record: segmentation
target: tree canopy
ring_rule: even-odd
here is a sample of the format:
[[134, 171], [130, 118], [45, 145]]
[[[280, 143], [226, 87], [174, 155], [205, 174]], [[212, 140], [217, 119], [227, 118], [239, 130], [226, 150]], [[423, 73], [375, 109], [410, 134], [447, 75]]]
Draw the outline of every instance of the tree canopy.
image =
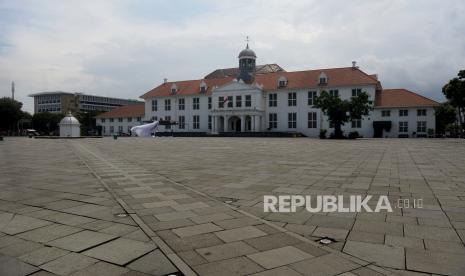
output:
[[14, 130], [17, 123], [23, 116], [23, 112], [21, 111], [22, 103], [7, 97], [2, 97], [4, 98], [0, 98], [0, 130]]
[[444, 134], [446, 129], [449, 125], [454, 124], [457, 120], [456, 108], [455, 108], [449, 103], [443, 103], [435, 109], [436, 123], [436, 133], [440, 134]]
[[52, 132], [56, 132], [58, 129], [58, 125], [60, 121], [63, 117], [63, 114], [60, 113], [58, 114], [47, 112], [43, 112], [39, 113], [35, 113], [32, 118], [32, 123], [35, 130], [49, 134]]
[[343, 134], [341, 128], [345, 123], [351, 120], [361, 119], [362, 116], [366, 116], [372, 108], [370, 103], [368, 94], [364, 92], [361, 93], [357, 96], [353, 97], [349, 100], [343, 100], [335, 95], [330, 95], [327, 91], [322, 91], [319, 97], [316, 98], [315, 105], [316, 108], [320, 108], [334, 126], [335, 130], [334, 135], [335, 138], [342, 138]]
[[463, 114], [465, 107], [465, 69], [458, 72], [458, 76], [450, 80], [447, 84], [443, 86], [442, 91], [445, 96], [449, 101], [449, 102], [453, 107], [457, 108], [458, 112], [460, 125], [464, 126], [463, 125]]

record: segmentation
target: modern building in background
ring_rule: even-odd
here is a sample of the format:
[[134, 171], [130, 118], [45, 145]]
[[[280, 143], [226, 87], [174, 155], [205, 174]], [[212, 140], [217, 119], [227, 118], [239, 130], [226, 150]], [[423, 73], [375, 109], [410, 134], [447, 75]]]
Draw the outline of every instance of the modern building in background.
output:
[[[288, 72], [276, 64], [256, 66], [256, 54], [248, 46], [239, 53], [239, 68], [218, 69], [198, 80], [175, 81], [168, 82], [165, 78], [163, 83], [141, 96], [145, 101], [145, 121], [159, 120], [175, 122], [178, 124], [161, 126], [159, 131], [219, 133], [226, 132], [298, 132], [310, 137], [318, 137], [321, 129], [326, 129], [328, 134], [334, 132], [334, 128], [322, 111], [314, 106], [315, 99], [324, 91], [347, 100], [364, 92], [368, 94], [373, 109], [368, 116], [346, 123], [342, 128], [345, 134], [356, 131], [364, 137], [420, 137], [435, 133], [435, 118], [434, 109], [439, 103], [405, 89], [384, 89], [376, 74], [367, 74], [354, 63], [347, 67]], [[97, 120], [97, 124], [104, 127], [112, 133], [117, 133], [116, 128], [125, 130], [126, 125], [112, 125], [106, 121]], [[129, 117], [122, 110], [118, 114], [119, 118]]]
[[59, 91], [53, 92], [42, 92], [29, 95], [29, 96], [34, 98], [34, 113], [46, 112], [67, 114], [69, 112], [75, 113], [81, 111], [109, 111], [117, 107], [134, 104], [140, 104], [141, 102], [136, 100], [107, 97], [91, 95], [80, 93], [74, 93]]

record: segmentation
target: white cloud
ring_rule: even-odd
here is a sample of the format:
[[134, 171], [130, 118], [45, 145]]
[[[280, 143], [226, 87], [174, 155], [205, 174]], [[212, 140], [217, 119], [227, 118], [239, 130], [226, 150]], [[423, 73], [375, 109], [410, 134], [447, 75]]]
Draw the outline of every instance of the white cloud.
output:
[[174, 1], [167, 2], [141, 1], [58, 1], [0, 2], [0, 16], [7, 19], [0, 19], [0, 68], [0, 96], [9, 95], [9, 86], [13, 79], [17, 84], [17, 94], [28, 110], [32, 110], [32, 101], [26, 94], [48, 90], [82, 91], [95, 94], [135, 98], [157, 85], [166, 77], [170, 79], [187, 79], [200, 78], [216, 68], [237, 66], [237, 53], [244, 47], [246, 34], [251, 37], [251, 45], [257, 53], [260, 63], [277, 63], [288, 70], [301, 70], [319, 68], [349, 66], [353, 59], [368, 73], [378, 73], [384, 87], [404, 87], [437, 99], [443, 99], [439, 88], [465, 66], [465, 38], [465, 22], [460, 18], [465, 11], [465, 3], [461, 1], [391, 1], [295, 1], [291, 3], [283, 1], [202, 1], [197, 3]]

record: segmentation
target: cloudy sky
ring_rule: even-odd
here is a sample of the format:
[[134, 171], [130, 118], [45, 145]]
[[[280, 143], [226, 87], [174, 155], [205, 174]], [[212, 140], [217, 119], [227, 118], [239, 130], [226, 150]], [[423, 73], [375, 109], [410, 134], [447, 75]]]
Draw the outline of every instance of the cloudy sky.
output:
[[461, 0], [424, 0], [278, 1], [271, 0], [255, 1], [206, 1], [104, 0], [52, 1], [0, 0], [0, 96], [9, 96], [11, 81], [16, 81], [16, 95], [28, 111], [32, 111], [33, 101], [27, 94], [44, 91], [77, 91], [91, 94], [129, 98], [136, 98], [162, 82], [165, 77], [171, 80], [198, 79], [217, 68], [233, 67], [237, 65], [237, 54], [245, 45], [245, 36], [251, 36], [250, 44], [258, 56], [258, 64], [277, 63], [288, 71], [350, 66], [352, 60], [356, 60], [361, 69], [368, 73], [378, 73], [384, 88], [406, 88], [438, 100], [442, 100], [441, 87], [461, 69], [465, 69], [465, 2]]

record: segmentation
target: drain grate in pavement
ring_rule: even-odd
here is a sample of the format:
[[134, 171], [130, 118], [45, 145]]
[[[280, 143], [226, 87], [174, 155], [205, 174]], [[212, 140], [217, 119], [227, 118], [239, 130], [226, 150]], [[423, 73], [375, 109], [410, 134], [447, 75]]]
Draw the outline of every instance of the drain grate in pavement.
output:
[[223, 202], [228, 204], [233, 203], [238, 201], [239, 200], [235, 198], [221, 197], [217, 197], [217, 199]]
[[327, 245], [333, 243], [337, 242], [336, 241], [335, 239], [328, 237], [324, 237], [322, 238], [318, 240], [317, 240], [320, 244]]

